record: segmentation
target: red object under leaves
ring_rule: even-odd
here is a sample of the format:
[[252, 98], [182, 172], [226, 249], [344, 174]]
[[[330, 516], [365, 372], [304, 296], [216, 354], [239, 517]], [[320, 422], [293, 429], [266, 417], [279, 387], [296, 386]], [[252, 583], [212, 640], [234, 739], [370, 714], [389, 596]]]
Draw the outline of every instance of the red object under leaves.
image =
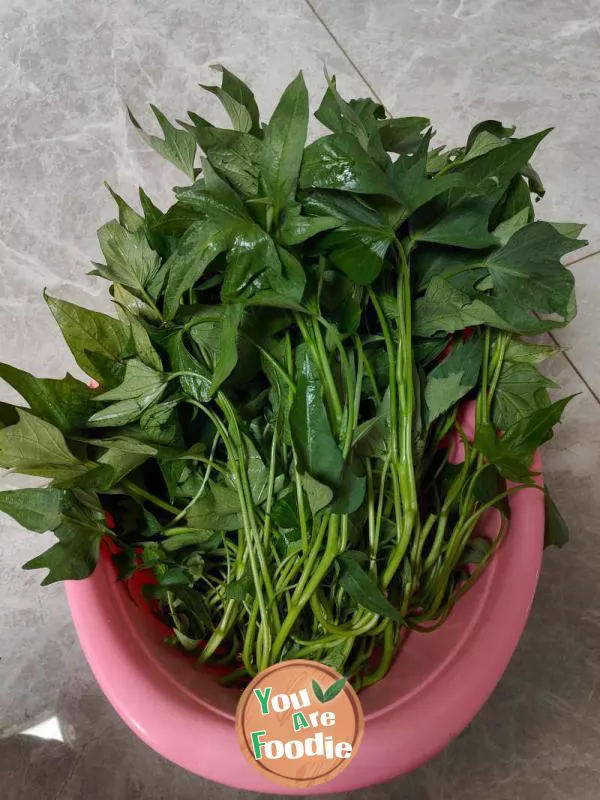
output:
[[[138, 569], [125, 581], [127, 593], [133, 602], [142, 610], [150, 615], [164, 637], [172, 636], [174, 631], [160, 619], [160, 608], [157, 600], [148, 600], [145, 596], [143, 590], [145, 586], [158, 584], [152, 569]], [[217, 680], [232, 673], [236, 667], [236, 663], [218, 664], [207, 663], [202, 667]], [[101, 543], [101, 547], [109, 557], [120, 554], [124, 549], [110, 536], [105, 536]], [[188, 652], [179, 652], [184, 658], [197, 658], [199, 654], [207, 645], [207, 640], [201, 640], [196, 650]], [[229, 652], [230, 646], [226, 644], [220, 644], [213, 655], [217, 657], [223, 657]], [[114, 529], [115, 523], [111, 513], [105, 510], [105, 514], [107, 527]], [[140, 557], [144, 549], [139, 547], [136, 550], [138, 566], [141, 562]]]
[[106, 526], [110, 529], [113, 530], [115, 529], [115, 520], [111, 512], [105, 509], [104, 512]]
[[101, 544], [101, 549], [103, 548], [107, 552], [109, 556], [121, 554], [122, 550], [119, 544], [115, 541], [113, 537], [107, 535], [102, 539]]
[[[455, 334], [447, 343], [443, 349], [433, 361], [437, 365], [444, 361], [451, 353], [455, 342], [457, 338]], [[474, 327], [467, 327], [461, 331], [461, 337], [463, 342], [468, 341], [474, 334]]]
[[453, 346], [453, 339], [450, 339], [443, 349], [434, 360], [434, 364], [439, 364], [445, 360], [450, 354], [452, 350]]

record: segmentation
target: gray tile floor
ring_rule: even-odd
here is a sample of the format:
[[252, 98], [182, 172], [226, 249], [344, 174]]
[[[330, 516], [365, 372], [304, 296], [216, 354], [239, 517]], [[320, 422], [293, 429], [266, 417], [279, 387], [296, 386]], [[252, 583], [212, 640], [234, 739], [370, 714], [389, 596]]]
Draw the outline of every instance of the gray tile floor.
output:
[[[326, 63], [346, 95], [376, 94], [396, 114], [430, 113], [443, 139], [462, 141], [471, 123], [491, 116], [516, 123], [524, 133], [553, 124], [557, 128], [537, 160], [549, 191], [538, 210], [549, 219], [589, 221], [590, 254], [600, 249], [599, 201], [600, 125], [600, 3], [596, 0], [421, 0], [417, 3], [406, 0], [138, 0], [4, 0], [0, 5], [0, 109], [0, 328], [1, 358], [42, 375], [59, 375], [73, 366], [41, 298], [42, 289], [97, 307], [107, 304], [101, 283], [84, 277], [89, 260], [98, 256], [94, 230], [114, 212], [101, 183], [104, 179], [131, 198], [139, 182], [160, 202], [177, 177], [144, 148], [125, 122], [125, 103], [147, 121], [146, 104], [151, 101], [178, 117], [189, 108], [219, 114], [195, 84], [212, 82], [208, 65], [221, 62], [250, 80], [261, 102], [271, 107], [282, 88], [301, 67], [314, 93], [323, 89], [322, 66]], [[368, 791], [369, 798], [403, 797], [407, 800], [537, 800], [541, 798], [596, 800], [600, 793], [600, 591], [599, 575], [600, 357], [597, 352], [600, 254], [573, 264], [579, 289], [580, 316], [557, 340], [569, 350], [550, 367], [567, 391], [580, 393], [544, 457], [547, 478], [572, 530], [572, 542], [566, 551], [548, 553], [532, 616], [518, 651], [492, 699], [463, 735], [433, 762], [400, 782]], [[161, 800], [165, 798], [233, 798], [239, 794], [185, 774], [150, 751], [126, 728], [99, 692], [76, 642], [61, 587], [38, 588], [39, 577], [17, 567], [42, 549], [45, 536], [24, 533], [5, 517], [0, 522], [3, 557], [0, 570], [0, 797], [7, 800]], [[4, 478], [3, 487], [17, 486], [15, 478]], [[16, 399], [3, 386], [0, 399]]]

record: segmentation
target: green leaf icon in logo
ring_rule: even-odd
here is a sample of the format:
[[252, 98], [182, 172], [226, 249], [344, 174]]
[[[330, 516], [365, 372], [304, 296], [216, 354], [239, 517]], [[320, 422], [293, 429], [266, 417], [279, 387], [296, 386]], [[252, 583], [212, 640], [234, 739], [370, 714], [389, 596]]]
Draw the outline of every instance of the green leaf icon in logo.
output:
[[337, 697], [344, 687], [346, 682], [346, 678], [340, 678], [333, 683], [324, 691], [315, 679], [312, 682], [312, 686], [313, 692], [317, 700], [322, 703], [327, 703]]

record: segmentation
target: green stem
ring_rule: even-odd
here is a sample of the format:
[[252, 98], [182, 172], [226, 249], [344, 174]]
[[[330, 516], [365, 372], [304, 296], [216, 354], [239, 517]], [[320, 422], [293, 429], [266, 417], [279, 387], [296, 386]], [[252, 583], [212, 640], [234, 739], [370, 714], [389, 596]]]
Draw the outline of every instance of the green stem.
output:
[[199, 489], [192, 499], [167, 526], [167, 530], [178, 523], [180, 520], [184, 518], [186, 514], [200, 498], [204, 492], [210, 475], [211, 469], [213, 465], [212, 462], [220, 436], [221, 435], [217, 432], [214, 437], [210, 455], [210, 461]]
[[314, 339], [307, 327], [301, 314], [295, 313], [295, 320], [301, 332], [303, 339], [309, 350], [320, 375], [332, 415], [331, 424], [335, 436], [339, 435], [343, 414], [343, 410], [330, 366], [325, 346], [317, 322], [313, 321], [312, 327]]
[[128, 480], [123, 480], [121, 483], [124, 489], [133, 494], [147, 500], [157, 507], [158, 507], [172, 514], [178, 515], [180, 513], [180, 509], [164, 501], [138, 486], [138, 485]]
[[287, 638], [301, 612], [325, 577], [338, 553], [339, 516], [332, 514], [328, 527], [328, 536], [325, 550], [317, 567], [304, 589], [299, 593], [300, 586], [296, 589], [289, 612], [283, 621], [280, 629], [273, 643], [271, 654], [271, 663], [279, 660]]

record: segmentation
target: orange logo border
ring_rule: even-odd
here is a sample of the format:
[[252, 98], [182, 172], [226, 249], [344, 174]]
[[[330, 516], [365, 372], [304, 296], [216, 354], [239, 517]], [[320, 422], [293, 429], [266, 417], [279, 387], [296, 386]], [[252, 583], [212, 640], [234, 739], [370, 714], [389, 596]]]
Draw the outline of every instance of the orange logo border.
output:
[[[360, 701], [354, 689], [347, 682], [339, 694], [344, 713], [345, 724], [344, 739], [352, 745], [352, 752], [349, 758], [336, 758], [334, 764], [326, 763], [324, 756], [320, 761], [328, 770], [304, 777], [282, 774], [275, 769], [278, 760], [269, 761], [255, 758], [251, 742], [251, 729], [257, 725], [251, 721], [253, 703], [258, 703], [254, 690], [263, 686], [277, 675], [281, 678], [284, 672], [289, 673], [283, 684], [293, 686], [293, 691], [297, 691], [298, 676], [305, 672], [306, 689], [311, 692], [311, 680], [320, 676], [330, 684], [343, 677], [333, 669], [318, 662], [301, 659], [279, 662], [255, 676], [242, 694], [236, 712], [236, 731], [241, 749], [248, 762], [268, 779], [278, 784], [296, 788], [305, 788], [325, 783], [333, 779], [350, 764], [358, 751], [364, 734], [364, 715]], [[290, 738], [298, 738], [299, 734], [290, 723]], [[298, 762], [299, 771], [307, 763], [304, 755]], [[350, 717], [353, 730], [348, 730], [348, 717]], [[280, 685], [278, 691], [285, 694]], [[290, 765], [287, 758], [284, 763]], [[315, 706], [318, 712], [321, 707]], [[311, 762], [315, 765], [320, 762]], [[313, 731], [305, 731], [309, 734]]]

